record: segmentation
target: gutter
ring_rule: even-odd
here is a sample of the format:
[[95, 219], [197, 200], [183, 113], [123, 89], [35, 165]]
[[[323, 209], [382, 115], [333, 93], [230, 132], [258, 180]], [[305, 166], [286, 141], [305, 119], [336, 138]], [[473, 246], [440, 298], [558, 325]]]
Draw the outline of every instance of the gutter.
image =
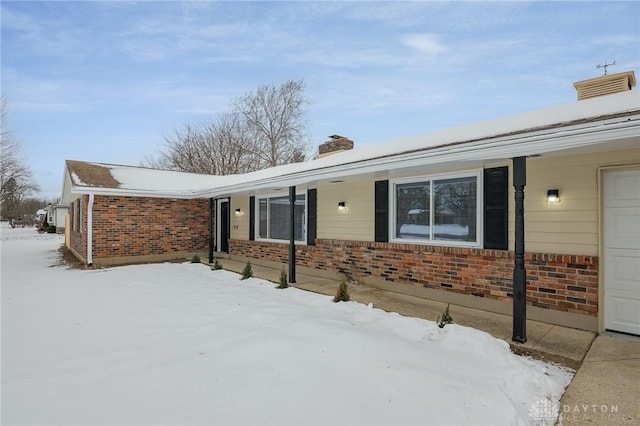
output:
[[94, 195], [92, 192], [89, 196], [89, 200], [87, 210], [87, 256], [86, 260], [88, 265], [92, 265], [93, 261], [92, 260], [92, 236], [93, 234], [92, 229], [93, 213]]
[[631, 114], [627, 113], [600, 117], [596, 120], [574, 120], [571, 125], [559, 127], [555, 125], [504, 134], [497, 136], [462, 141], [397, 153], [383, 154], [375, 157], [335, 163], [300, 171], [293, 171], [275, 176], [269, 175], [252, 179], [239, 175], [237, 183], [229, 183], [191, 190], [165, 191], [113, 188], [103, 188], [72, 186], [70, 193], [75, 194], [88, 194], [186, 199], [227, 197], [235, 193], [260, 190], [271, 188], [303, 185], [316, 180], [327, 180], [370, 173], [383, 173], [389, 170], [447, 163], [507, 159], [515, 157], [536, 155], [603, 144], [611, 140], [637, 138], [640, 134], [640, 113], [635, 111]]
[[640, 115], [609, 121], [603, 121], [597, 124], [590, 122], [571, 127], [547, 129], [530, 134], [509, 135], [497, 138], [490, 138], [469, 142], [443, 145], [423, 150], [385, 156], [298, 172], [213, 188], [203, 191], [192, 191], [197, 198], [227, 196], [232, 193], [284, 186], [300, 185], [314, 180], [335, 178], [370, 173], [383, 172], [392, 168], [403, 168], [453, 162], [505, 159], [521, 156], [528, 156], [584, 147], [606, 143], [611, 140], [634, 138], [639, 137]]
[[81, 186], [72, 186], [70, 190], [70, 194], [90, 195], [94, 194], [98, 195], [115, 196], [131, 196], [138, 197], [161, 198], [192, 199], [200, 197], [194, 195], [194, 191], [166, 191], [146, 190], [134, 189], [112, 188], [89, 187]]

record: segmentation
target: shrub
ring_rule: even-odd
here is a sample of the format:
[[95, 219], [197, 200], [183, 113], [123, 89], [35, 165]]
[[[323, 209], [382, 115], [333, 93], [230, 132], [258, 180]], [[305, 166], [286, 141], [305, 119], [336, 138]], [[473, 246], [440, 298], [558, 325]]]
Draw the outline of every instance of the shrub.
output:
[[198, 255], [194, 255], [191, 260], [191, 263], [200, 263], [201, 261], [200, 257]]
[[439, 316], [436, 322], [440, 328], [444, 328], [446, 324], [452, 324], [453, 320], [449, 312], [450, 307], [448, 303], [447, 306], [441, 318], [440, 316]]
[[241, 280], [247, 279], [253, 277], [253, 273], [252, 268], [250, 261], [247, 261], [247, 262], [244, 268], [241, 273], [242, 277]]
[[287, 288], [289, 287], [288, 282], [288, 276], [286, 271], [285, 270], [284, 265], [283, 267], [280, 275], [279, 284], [277, 288], [282, 289]]
[[222, 269], [222, 264], [217, 260], [219, 259], [214, 259], [214, 261], [211, 267], [212, 270], [218, 270]]
[[56, 233], [56, 227], [52, 225], [50, 225], [46, 227], [45, 230], [46, 233]]
[[345, 301], [345, 302], [350, 300], [349, 288], [347, 283], [344, 281], [342, 281], [339, 287], [333, 300], [335, 302]]

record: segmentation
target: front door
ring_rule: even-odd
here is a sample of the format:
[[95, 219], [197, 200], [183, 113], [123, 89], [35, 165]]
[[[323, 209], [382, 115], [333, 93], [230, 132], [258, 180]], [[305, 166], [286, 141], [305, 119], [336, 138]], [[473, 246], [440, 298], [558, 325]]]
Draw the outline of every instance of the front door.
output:
[[230, 237], [230, 204], [228, 200], [224, 200], [219, 202], [218, 217], [218, 228], [219, 234], [218, 247], [218, 251], [228, 253], [229, 249], [228, 241]]
[[614, 171], [605, 173], [603, 186], [604, 228], [604, 321], [606, 329], [640, 335], [640, 169], [632, 170]]

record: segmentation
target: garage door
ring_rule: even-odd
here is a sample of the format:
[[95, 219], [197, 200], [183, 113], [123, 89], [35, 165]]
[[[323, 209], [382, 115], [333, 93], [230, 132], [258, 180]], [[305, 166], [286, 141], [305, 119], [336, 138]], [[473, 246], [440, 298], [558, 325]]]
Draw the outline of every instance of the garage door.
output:
[[640, 169], [610, 172], [605, 173], [603, 189], [604, 203], [604, 320], [606, 329], [640, 335]]

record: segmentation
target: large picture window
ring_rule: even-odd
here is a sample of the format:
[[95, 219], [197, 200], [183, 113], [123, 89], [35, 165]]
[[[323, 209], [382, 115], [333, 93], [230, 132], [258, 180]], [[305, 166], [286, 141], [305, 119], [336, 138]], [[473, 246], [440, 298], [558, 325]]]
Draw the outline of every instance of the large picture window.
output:
[[479, 235], [480, 223], [481, 202], [478, 190], [480, 177], [479, 173], [463, 175], [450, 175], [397, 181], [393, 183], [393, 223], [392, 227], [393, 239], [398, 240], [413, 240], [419, 242], [438, 242], [442, 244], [479, 245], [481, 240]]
[[[272, 197], [257, 198], [256, 228], [258, 229], [258, 235], [259, 239], [280, 240], [290, 241], [290, 204], [288, 196], [272, 196]], [[295, 240], [301, 242], [306, 241], [306, 194], [297, 194], [295, 204]]]

